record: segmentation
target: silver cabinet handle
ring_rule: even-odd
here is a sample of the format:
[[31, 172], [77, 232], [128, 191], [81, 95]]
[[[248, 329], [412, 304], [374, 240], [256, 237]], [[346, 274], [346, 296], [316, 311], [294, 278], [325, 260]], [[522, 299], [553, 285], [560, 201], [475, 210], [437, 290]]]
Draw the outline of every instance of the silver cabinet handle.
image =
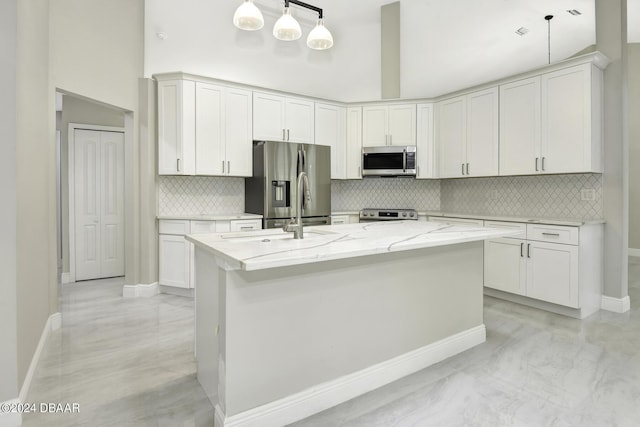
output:
[[525, 256], [523, 254], [524, 243], [521, 243], [520, 251], [520, 255], [521, 257]]
[[291, 140], [290, 139], [290, 129], [287, 129], [287, 141]]
[[389, 145], [393, 145], [392, 139], [392, 135], [389, 135]]
[[229, 174], [231, 173], [230, 162], [231, 161], [227, 161], [227, 173]]
[[243, 230], [253, 230], [253, 227], [251, 226], [241, 226], [240, 229]]
[[545, 157], [542, 157], [541, 162], [541, 170], [544, 171], [545, 171]]
[[222, 161], [222, 172], [224, 175], [225, 171], [225, 163], [223, 159]]
[[537, 156], [535, 159], [535, 171], [539, 171], [538, 162], [539, 162], [539, 158]]
[[542, 235], [545, 236], [554, 236], [558, 237], [561, 235], [558, 233], [549, 233], [543, 232]]
[[286, 135], [285, 137], [286, 133], [285, 135], [285, 130], [283, 127], [282, 131], [283, 135], [282, 136], [282, 140], [285, 141], [286, 141]]
[[469, 163], [466, 163], [466, 174], [469, 175]]
[[176, 161], [176, 168], [177, 172], [180, 172], [180, 161], [179, 157]]
[[358, 166], [358, 176], [361, 176], [361, 166]]
[[417, 176], [420, 176], [420, 168], [421, 167], [417, 166], [416, 167]]
[[531, 244], [529, 244], [531, 243], [527, 244], [527, 258], [531, 258], [530, 249]]
[[463, 176], [465, 174], [464, 169], [464, 163], [462, 163], [461, 166], [461, 172]]

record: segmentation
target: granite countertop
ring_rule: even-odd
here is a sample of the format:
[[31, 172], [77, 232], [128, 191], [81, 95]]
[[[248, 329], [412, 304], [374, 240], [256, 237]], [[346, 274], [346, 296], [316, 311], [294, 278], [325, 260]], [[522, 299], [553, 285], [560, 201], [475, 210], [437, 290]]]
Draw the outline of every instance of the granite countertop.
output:
[[226, 269], [258, 270], [354, 257], [426, 248], [502, 237], [519, 233], [513, 230], [461, 225], [451, 225], [429, 222], [407, 221], [393, 221], [352, 224], [304, 227], [305, 238], [301, 240], [293, 239], [293, 234], [274, 229], [267, 229], [254, 232], [240, 233], [216, 233], [192, 235], [186, 236], [188, 240], [212, 253], [223, 261]]
[[203, 220], [201, 221], [208, 220], [212, 221], [221, 220], [231, 220], [258, 219], [262, 219], [262, 215], [253, 214], [249, 213], [222, 213], [220, 214], [195, 214], [173, 215], [158, 215], [156, 219], [163, 220]]
[[535, 223], [553, 225], [576, 226], [595, 224], [601, 224], [605, 223], [604, 219], [587, 219], [565, 218], [545, 218], [529, 216], [528, 217], [500, 216], [483, 215], [454, 213], [450, 212], [433, 211], [419, 212], [422, 215], [460, 218], [477, 219], [496, 221], [514, 222], [527, 223]]

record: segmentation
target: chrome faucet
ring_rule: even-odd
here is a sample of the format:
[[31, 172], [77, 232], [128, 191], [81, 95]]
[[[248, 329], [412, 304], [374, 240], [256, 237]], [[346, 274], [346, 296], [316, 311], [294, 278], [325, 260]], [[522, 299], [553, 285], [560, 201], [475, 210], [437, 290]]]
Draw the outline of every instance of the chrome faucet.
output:
[[297, 201], [296, 212], [296, 218], [291, 218], [291, 220], [282, 227], [285, 232], [294, 232], [294, 239], [303, 239], [302, 210], [306, 202], [311, 202], [311, 197], [308, 179], [306, 172], [302, 171], [298, 176], [297, 181], [297, 192], [296, 197]]

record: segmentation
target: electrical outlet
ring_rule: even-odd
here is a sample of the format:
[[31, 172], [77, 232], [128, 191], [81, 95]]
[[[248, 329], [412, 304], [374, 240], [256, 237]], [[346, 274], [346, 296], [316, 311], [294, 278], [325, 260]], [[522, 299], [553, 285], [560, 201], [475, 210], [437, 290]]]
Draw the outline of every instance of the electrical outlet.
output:
[[581, 192], [581, 200], [584, 201], [595, 201], [595, 190], [593, 189], [582, 189]]

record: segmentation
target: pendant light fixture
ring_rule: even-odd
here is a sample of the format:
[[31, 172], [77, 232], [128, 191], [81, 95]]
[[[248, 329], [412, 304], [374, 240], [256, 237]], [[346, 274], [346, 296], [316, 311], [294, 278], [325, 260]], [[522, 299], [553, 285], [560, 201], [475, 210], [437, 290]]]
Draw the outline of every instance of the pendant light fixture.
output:
[[551, 48], [550, 31], [550, 27], [551, 19], [553, 19], [553, 15], [547, 15], [543, 18], [547, 21], [548, 25], [548, 63], [551, 64]]
[[253, 31], [261, 29], [264, 25], [264, 21], [263, 16], [259, 9], [255, 5], [252, 0], [244, 0], [234, 13], [233, 22], [236, 27], [244, 30]]
[[[302, 32], [300, 25], [291, 13], [290, 6], [291, 3], [314, 11], [318, 13], [318, 20], [316, 25], [307, 37], [307, 46], [312, 49], [319, 50], [326, 50], [333, 46], [333, 38], [331, 34], [324, 24], [323, 11], [322, 9], [306, 3], [296, 0], [284, 0], [284, 9], [283, 14], [276, 22], [273, 28], [273, 36], [279, 40], [288, 41], [298, 40], [301, 36]], [[253, 0], [244, 0], [243, 4], [236, 10], [233, 21], [235, 26], [241, 29], [248, 30], [257, 30], [263, 27], [264, 21], [258, 8], [253, 4]]]

